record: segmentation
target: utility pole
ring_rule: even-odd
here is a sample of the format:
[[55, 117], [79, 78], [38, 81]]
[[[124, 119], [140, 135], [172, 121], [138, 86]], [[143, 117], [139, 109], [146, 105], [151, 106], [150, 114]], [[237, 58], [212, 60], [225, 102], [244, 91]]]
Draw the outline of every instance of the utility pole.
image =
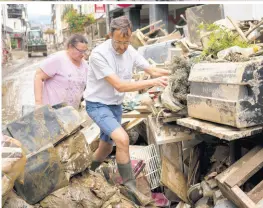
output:
[[82, 15], [82, 5], [79, 5], [80, 15]]
[[110, 5], [108, 4], [106, 4], [106, 30], [108, 35], [110, 32], [110, 14], [109, 16], [110, 9]]

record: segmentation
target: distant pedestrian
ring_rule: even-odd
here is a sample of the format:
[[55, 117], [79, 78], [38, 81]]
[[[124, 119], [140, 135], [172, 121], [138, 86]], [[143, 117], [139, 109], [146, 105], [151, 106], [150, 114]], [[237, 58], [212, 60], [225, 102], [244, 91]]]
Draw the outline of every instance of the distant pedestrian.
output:
[[74, 107], [78, 109], [86, 85], [87, 77], [88, 65], [83, 58], [88, 50], [88, 42], [86, 38], [81, 35], [75, 34], [69, 40], [67, 44], [67, 49], [56, 53], [50, 56], [40, 64], [40, 68], [36, 71], [34, 83], [35, 101], [35, 105], [43, 105], [48, 104], [53, 105], [65, 102], [69, 105]]

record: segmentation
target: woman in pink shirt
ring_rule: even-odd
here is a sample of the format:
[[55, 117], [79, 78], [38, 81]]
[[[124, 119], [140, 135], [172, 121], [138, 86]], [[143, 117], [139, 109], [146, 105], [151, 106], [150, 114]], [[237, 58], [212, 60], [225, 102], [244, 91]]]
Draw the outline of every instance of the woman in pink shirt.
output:
[[76, 34], [71, 37], [68, 42], [67, 46], [67, 50], [61, 51], [49, 56], [49, 57], [42, 62], [39, 69], [37, 69], [34, 82], [35, 102], [36, 105], [43, 105], [47, 104], [54, 105], [64, 102], [78, 109], [86, 84], [88, 66], [86, 62], [83, 58], [85, 54], [88, 50], [87, 41], [85, 37], [81, 35]]

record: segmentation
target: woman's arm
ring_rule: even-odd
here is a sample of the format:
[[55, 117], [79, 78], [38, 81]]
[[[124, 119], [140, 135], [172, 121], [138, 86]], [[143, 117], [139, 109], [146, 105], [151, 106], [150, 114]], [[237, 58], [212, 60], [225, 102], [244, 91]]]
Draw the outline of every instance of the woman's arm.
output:
[[43, 104], [42, 101], [43, 82], [44, 81], [50, 78], [49, 76], [42, 71], [42, 69], [38, 68], [40, 69], [37, 69], [34, 80], [34, 87], [35, 101], [35, 105], [41, 105]]

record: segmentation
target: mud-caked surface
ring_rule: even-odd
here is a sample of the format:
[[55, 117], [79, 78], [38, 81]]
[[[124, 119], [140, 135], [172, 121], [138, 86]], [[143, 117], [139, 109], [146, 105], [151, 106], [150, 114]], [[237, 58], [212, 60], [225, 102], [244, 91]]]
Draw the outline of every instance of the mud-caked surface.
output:
[[171, 69], [171, 74], [169, 77], [169, 82], [161, 97], [162, 101], [162, 104], [167, 108], [175, 112], [176, 112], [183, 109], [187, 104], [187, 95], [189, 92], [189, 84], [188, 79], [190, 71], [192, 65], [189, 59], [188, 59], [181, 57], [174, 57], [171, 64], [169, 67], [170, 71]]
[[43, 147], [49, 143], [55, 143], [64, 137], [67, 133], [63, 127], [60, 120], [58, 120], [52, 108], [48, 106], [44, 106], [34, 111], [7, 125], [8, 130], [14, 138], [18, 139], [23, 145], [27, 154], [37, 150]]
[[15, 186], [17, 191], [19, 196], [20, 196], [30, 204], [35, 204], [53, 192], [63, 187], [68, 186], [69, 182], [64, 172], [63, 167], [57, 154], [57, 152], [54, 147], [51, 145], [43, 150], [38, 152], [27, 159], [26, 168], [25, 166], [24, 183], [16, 181]]
[[57, 151], [60, 158], [60, 160], [68, 177], [70, 177], [85, 170], [87, 168], [88, 168], [92, 161], [92, 155], [93, 153], [89, 147], [85, 138], [84, 134], [79, 131], [65, 139], [56, 146], [55, 148]]

